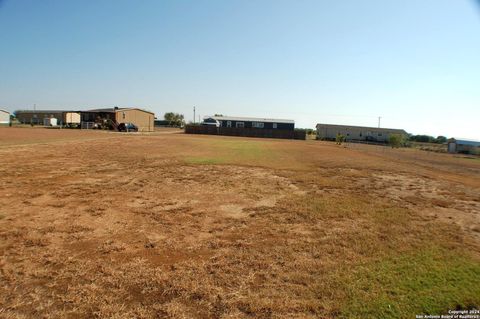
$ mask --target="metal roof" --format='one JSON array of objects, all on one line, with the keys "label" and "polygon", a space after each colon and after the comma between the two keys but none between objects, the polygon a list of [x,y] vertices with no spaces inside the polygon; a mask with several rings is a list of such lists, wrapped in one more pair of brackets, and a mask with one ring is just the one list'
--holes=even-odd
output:
[{"label": "metal roof", "polygon": [[[84,111],[81,112],[100,112],[111,113],[115,112],[115,109],[113,108],[100,108],[96,109],[92,109]],[[117,109],[120,110],[120,109],[121,108]]]},{"label": "metal roof", "polygon": [[124,108],[120,107],[116,108],[112,107],[113,108],[105,108],[93,109],[81,112],[96,112],[113,113],[118,111],[131,110],[138,110],[149,113],[154,114],[154,113],[143,109],[137,108]]},{"label": "metal roof", "polygon": [[478,141],[462,139],[451,138],[450,140],[449,138],[449,142],[453,142],[452,141],[459,145],[467,145],[471,146],[480,147],[480,141]]},{"label": "metal roof", "polygon": [[11,113],[5,110],[1,109],[0,108],[0,112],[4,112],[9,114]]},{"label": "metal roof", "polygon": [[406,134],[408,133],[405,130],[401,129],[383,128],[373,127],[357,126],[351,125],[331,124],[324,124],[320,123],[315,127],[321,126],[338,127],[347,128],[362,129],[366,129],[374,131],[388,131],[401,133]]},{"label": "metal roof", "polygon": [[295,124],[294,120],[284,119],[263,118],[245,117],[222,116],[205,116],[204,119],[212,118],[217,120],[224,121],[245,121],[250,122],[248,121],[255,122],[259,122],[278,123],[282,123]]},{"label": "metal roof", "polygon": [[23,112],[26,113],[58,113],[73,112],[77,112],[79,111],[65,110],[16,110],[15,113]]},{"label": "metal roof", "polygon": [[104,108],[92,109],[83,111],[79,110],[18,110],[14,112],[18,112],[38,113],[42,114],[43,113],[59,113],[78,112],[98,112],[113,113],[117,111],[128,110],[138,110],[149,113],[154,114],[154,113],[149,111],[138,108],[123,108],[119,107],[118,110],[112,107],[110,108]]}]

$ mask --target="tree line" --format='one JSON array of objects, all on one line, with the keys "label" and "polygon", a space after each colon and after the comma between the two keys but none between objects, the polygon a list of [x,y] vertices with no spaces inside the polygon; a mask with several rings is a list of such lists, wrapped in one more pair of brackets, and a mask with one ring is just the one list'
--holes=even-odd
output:
[{"label": "tree line", "polygon": [[439,136],[435,138],[435,137],[427,135],[413,135],[409,134],[408,139],[410,141],[416,142],[431,143],[442,144],[447,142],[447,137],[443,136]]},{"label": "tree line", "polygon": [[[447,142],[447,137],[443,136],[439,136],[435,138],[435,137],[427,135],[416,135],[408,134],[408,137],[401,134],[390,134],[387,143],[394,148],[410,146],[410,142],[417,142],[430,143],[443,144]],[[347,141],[346,136],[341,134],[337,134],[336,139],[336,143],[340,145]]]}]

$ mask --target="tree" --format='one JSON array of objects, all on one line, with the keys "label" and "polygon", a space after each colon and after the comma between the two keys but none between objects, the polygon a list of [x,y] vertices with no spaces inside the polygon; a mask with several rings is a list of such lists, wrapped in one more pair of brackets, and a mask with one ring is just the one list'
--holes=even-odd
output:
[{"label": "tree", "polygon": [[390,144],[392,148],[397,148],[403,146],[405,142],[404,139],[403,135],[399,134],[390,134],[389,137],[389,144]]},{"label": "tree", "polygon": [[423,143],[434,143],[443,144],[447,142],[447,138],[444,136],[439,136],[436,138],[432,136],[426,135],[409,135],[408,140],[411,141]]},{"label": "tree", "polygon": [[169,125],[172,126],[182,127],[183,126],[185,122],[184,119],[184,115],[182,114],[170,112],[166,112],[164,116],[164,119],[169,122]]},{"label": "tree", "polygon": [[444,136],[438,136],[436,139],[436,143],[443,144],[447,142],[447,138]]},{"label": "tree", "polygon": [[341,134],[337,134],[336,139],[336,144],[341,145],[344,141],[345,143],[346,138],[345,136]]},{"label": "tree", "polygon": [[433,143],[437,140],[432,136],[426,135],[413,135],[409,137],[410,142],[411,141],[427,143]]}]

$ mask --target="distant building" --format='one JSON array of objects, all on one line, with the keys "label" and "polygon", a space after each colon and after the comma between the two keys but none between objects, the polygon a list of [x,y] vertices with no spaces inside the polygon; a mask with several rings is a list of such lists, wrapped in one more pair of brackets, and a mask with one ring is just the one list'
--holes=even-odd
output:
[{"label": "distant building", "polygon": [[171,126],[169,121],[165,120],[154,120],[154,126],[157,127],[167,127]]},{"label": "distant building", "polygon": [[79,112],[67,110],[16,110],[15,114],[18,121],[23,124],[42,125],[45,123],[51,122],[50,119],[57,119],[57,125],[67,126],[66,125],[80,125],[80,116]]},{"label": "distant building", "polygon": [[480,155],[480,142],[478,141],[467,140],[461,139],[450,138],[447,142],[448,144],[448,152],[451,153],[460,153],[471,154]]},{"label": "distant building", "polygon": [[136,108],[106,108],[104,109],[96,109],[85,111],[57,110],[19,110],[15,112],[18,121],[23,124],[42,125],[51,125],[53,119],[57,120],[57,125],[64,126],[75,126],[80,125],[84,128],[103,127],[108,127],[115,128],[121,123],[134,123],[139,129],[139,131],[153,131],[154,125],[154,113],[144,110]]},{"label": "distant building", "polygon": [[204,122],[207,123],[214,121],[218,121],[219,127],[234,128],[255,128],[259,129],[282,130],[294,130],[295,126],[295,122],[293,120],[279,119],[261,118],[241,117],[219,116],[208,116],[204,118]]},{"label": "distant building", "polygon": [[137,126],[139,131],[148,132],[154,130],[154,113],[138,108],[121,108],[116,107],[112,108],[95,109],[86,111],[81,111],[81,116],[82,128],[92,128],[98,126],[113,126],[113,129],[121,123],[132,123]]},{"label": "distant building", "polygon": [[357,141],[368,141],[382,143],[388,142],[391,134],[398,134],[407,137],[407,132],[401,129],[378,128],[372,127],[353,126],[345,125],[317,124],[316,128],[317,130],[317,139],[324,140],[335,140],[338,134],[345,136],[346,140]]},{"label": "distant building", "polygon": [[190,134],[203,134],[216,135],[237,136],[246,137],[269,138],[294,139],[306,139],[306,130],[296,130],[294,120],[263,118],[242,117],[222,116],[206,116],[200,124],[202,125],[186,125],[185,129],[185,133]]},{"label": "distant building", "polygon": [[0,109],[0,125],[9,125],[10,123],[10,113],[8,111]]}]

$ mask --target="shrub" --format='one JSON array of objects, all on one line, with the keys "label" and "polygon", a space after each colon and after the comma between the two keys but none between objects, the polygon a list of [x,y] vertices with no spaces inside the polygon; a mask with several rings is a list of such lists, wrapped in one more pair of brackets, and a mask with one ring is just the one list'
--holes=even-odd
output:
[{"label": "shrub", "polygon": [[391,134],[389,137],[389,143],[392,147],[393,148],[397,148],[405,145],[403,144],[405,143],[403,135],[399,134]]}]

